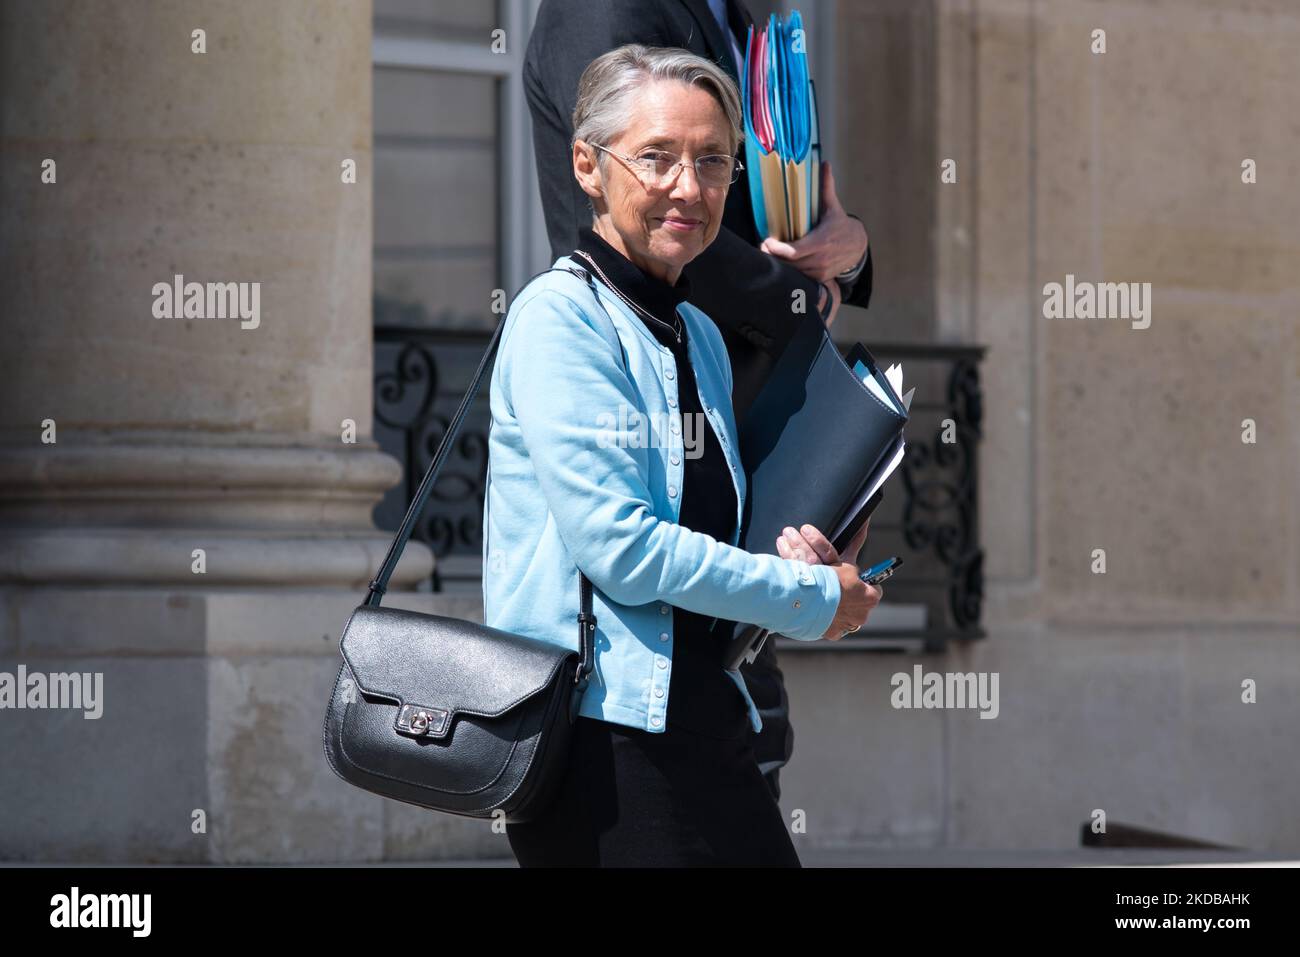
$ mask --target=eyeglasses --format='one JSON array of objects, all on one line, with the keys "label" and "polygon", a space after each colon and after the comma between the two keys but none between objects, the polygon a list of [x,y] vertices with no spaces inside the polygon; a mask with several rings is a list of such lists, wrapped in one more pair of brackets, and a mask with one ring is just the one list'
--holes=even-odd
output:
[{"label": "eyeglasses", "polygon": [[[660,150],[645,150],[637,157],[627,156],[596,144],[597,149],[604,150],[623,160],[649,185],[655,188],[666,188],[674,182],[680,169],[687,165],[678,154]],[[724,154],[709,154],[695,159],[693,164],[699,185],[706,187],[720,187],[729,185],[737,180],[743,165],[732,156]]]}]

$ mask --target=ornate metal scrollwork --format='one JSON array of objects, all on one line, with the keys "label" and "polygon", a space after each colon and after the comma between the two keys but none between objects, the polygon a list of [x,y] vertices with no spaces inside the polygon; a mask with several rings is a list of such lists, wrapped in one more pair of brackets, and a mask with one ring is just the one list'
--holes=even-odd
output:
[{"label": "ornate metal scrollwork", "polygon": [[[378,372],[375,376],[375,419],[392,429],[407,430],[418,427],[428,420],[438,388],[438,376],[437,361],[431,352],[420,342],[411,341],[404,344],[395,361],[393,371]],[[408,387],[420,386],[422,390],[416,398],[415,409],[404,414],[398,411],[411,405]]]},{"label": "ornate metal scrollwork", "polygon": [[[454,373],[462,351],[471,368],[486,343],[474,337],[446,336],[425,329],[376,328],[375,414],[377,439],[385,450],[399,458],[405,471],[401,508],[413,497],[462,394],[447,384],[457,376],[443,374],[449,362]],[[439,559],[455,556],[478,556],[481,552],[481,523],[487,464],[486,395],[481,393],[456,441],[412,536],[428,545]],[[440,591],[442,579],[436,568],[432,586]]]},{"label": "ornate metal scrollwork", "polygon": [[979,624],[983,590],[982,564],[983,552],[977,537],[977,454],[982,424],[982,401],[978,366],[972,359],[957,359],[949,375],[946,393],[950,426],[941,420],[931,443],[910,435],[901,473],[905,492],[902,527],[904,542],[917,551],[931,550],[949,571],[948,606],[956,629],[969,629]]}]

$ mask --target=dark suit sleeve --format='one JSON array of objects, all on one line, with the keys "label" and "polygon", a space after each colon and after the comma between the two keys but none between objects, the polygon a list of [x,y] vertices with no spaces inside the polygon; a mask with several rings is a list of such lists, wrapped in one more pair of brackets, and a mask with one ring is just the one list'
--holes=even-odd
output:
[{"label": "dark suit sleeve", "polygon": [[[821,291],[819,283],[783,261],[761,251],[723,225],[715,240],[683,270],[691,284],[691,301],[712,318],[724,332],[730,331],[775,359],[784,350],[796,328],[794,317],[800,312],[816,314]],[[796,290],[803,290],[802,310],[796,310]]]},{"label": "dark suit sleeve", "polygon": [[842,303],[867,308],[871,296],[873,276],[872,252],[869,244],[867,252],[867,258],[863,269],[848,292],[842,299]]},{"label": "dark suit sleeve", "polygon": [[637,42],[652,46],[669,45],[659,5],[638,0],[614,0],[600,4],[585,0],[546,0],[539,9],[525,53],[523,80],[533,128],[533,137],[540,196],[553,258],[569,253],[576,247],[578,227],[591,225],[590,201],[573,175],[571,145],[573,132],[572,119],[580,76],[593,59],[623,44]]}]

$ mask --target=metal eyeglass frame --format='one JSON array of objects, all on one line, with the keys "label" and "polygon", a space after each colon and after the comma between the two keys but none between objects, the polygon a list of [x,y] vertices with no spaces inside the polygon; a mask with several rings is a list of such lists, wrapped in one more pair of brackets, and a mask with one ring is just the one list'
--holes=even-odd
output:
[{"label": "metal eyeglass frame", "polygon": [[[692,166],[698,183],[702,186],[706,185],[701,178],[698,164],[700,160],[713,156],[727,156],[727,154],[713,153],[698,157],[689,165],[681,159],[679,155],[667,150],[657,150],[660,152],[679,157],[673,166],[671,176],[647,184],[660,189],[670,187],[680,174],[681,169],[688,165]],[[629,164],[635,169],[653,177],[654,172],[643,165],[639,158],[625,155],[599,144],[591,144],[596,148],[608,152]],[[730,186],[738,180],[740,172],[746,167],[735,156],[729,156],[733,163],[732,175],[729,182],[712,187]]]}]

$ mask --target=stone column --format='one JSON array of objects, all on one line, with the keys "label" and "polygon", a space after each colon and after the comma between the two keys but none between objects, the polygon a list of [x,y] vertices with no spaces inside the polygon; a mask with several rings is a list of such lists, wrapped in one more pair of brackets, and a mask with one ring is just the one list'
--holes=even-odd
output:
[{"label": "stone column", "polygon": [[[401,477],[401,466],[372,442],[371,229],[371,7],[362,1],[112,3],[32,0],[0,6],[0,189],[0,301],[5,331],[0,371],[0,668],[104,673],[104,718],[0,711],[0,747],[29,773],[0,776],[0,859],[125,860],[342,859],[358,847],[335,835],[322,843],[322,802],[353,799],[320,756],[319,728],[345,615],[360,601],[392,537],[373,526],[371,508]],[[169,286],[202,283],[204,318],[164,318]],[[219,318],[206,284],[242,284],[248,318]],[[432,571],[429,549],[411,544],[390,587],[410,587]],[[323,788],[312,815],[279,817],[305,789]],[[194,834],[189,818],[202,809],[207,832]],[[355,822],[357,807],[332,809]]]},{"label": "stone column", "polygon": [[[0,580],[25,583],[364,586],[389,539],[375,530],[369,514],[381,493],[401,479],[399,465],[370,442],[372,361],[371,318],[370,58],[368,4],[294,2],[271,4],[149,4],[137,7],[62,2],[5,4],[3,203],[0,213],[4,258],[0,287],[9,347],[0,361],[4,546],[0,551]],[[193,283],[211,283],[259,283],[256,318],[162,318],[156,283],[171,287]],[[416,547],[404,572],[408,583],[427,571],[430,556]],[[206,550],[206,572],[192,571],[196,547]],[[343,162],[356,162],[356,183],[343,183]],[[355,423],[356,443],[343,441],[346,420]],[[194,52],[199,29],[207,52]]]}]

